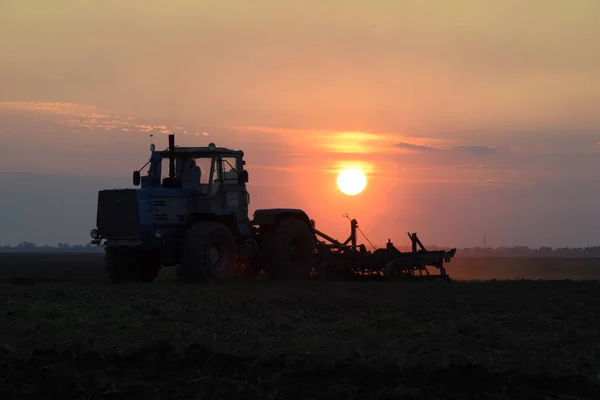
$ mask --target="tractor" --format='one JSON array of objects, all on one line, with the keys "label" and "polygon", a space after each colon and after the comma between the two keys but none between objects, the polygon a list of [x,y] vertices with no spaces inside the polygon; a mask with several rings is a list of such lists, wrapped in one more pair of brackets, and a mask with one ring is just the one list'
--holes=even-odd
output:
[{"label": "tractor", "polygon": [[[150,282],[155,280],[161,267],[175,267],[178,278],[185,282],[211,281],[225,282],[237,277],[253,278],[263,267],[271,279],[307,279],[313,269],[316,241],[314,227],[305,211],[291,208],[257,209],[251,221],[248,214],[250,198],[246,185],[250,178],[245,168],[244,151],[218,147],[212,142],[206,147],[180,147],[175,145],[175,135],[168,136],[168,149],[158,151],[153,143],[150,147],[150,159],[141,169],[133,172],[133,185],[140,188],[108,189],[98,191],[96,228],[91,230],[92,243],[103,246],[105,251],[105,266],[111,280],[115,283],[126,281]],[[147,165],[148,171],[142,177],[142,172]]]}]

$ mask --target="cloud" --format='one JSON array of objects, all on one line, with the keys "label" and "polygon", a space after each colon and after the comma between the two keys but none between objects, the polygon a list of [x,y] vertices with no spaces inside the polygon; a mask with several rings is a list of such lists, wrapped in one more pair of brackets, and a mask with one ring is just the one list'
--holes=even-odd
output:
[{"label": "cloud", "polygon": [[295,128],[287,127],[230,125],[223,127],[232,130],[240,135],[254,134],[254,138],[269,142],[277,141],[286,147],[292,147],[301,151],[310,151],[309,154],[320,153],[327,153],[329,157],[372,159],[380,159],[384,157],[394,158],[397,148],[403,147],[408,150],[435,151],[444,146],[452,146],[458,144],[455,140],[430,136],[413,137],[403,132],[385,131],[359,131],[327,129],[317,125],[312,128]]},{"label": "cloud", "polygon": [[429,146],[421,145],[405,142],[399,142],[395,144],[394,143],[394,147],[406,150],[417,152],[435,152],[458,153],[467,153],[472,155],[481,156],[492,155],[498,152],[496,148],[487,146],[478,146],[474,145],[466,146],[458,146],[447,149]]},{"label": "cloud", "polygon": [[441,149],[429,146],[413,144],[414,143],[401,142],[399,142],[393,145],[393,146],[401,149],[419,152],[435,152],[444,151]]},{"label": "cloud", "polygon": [[0,101],[0,112],[12,115],[37,116],[48,118],[57,125],[65,125],[76,131],[102,131],[102,133],[115,132],[154,134],[169,134],[174,133],[189,134],[183,126],[174,125],[170,127],[163,123],[153,123],[147,118],[140,118],[100,109],[96,106],[61,102],[46,102]]},{"label": "cloud", "polygon": [[541,165],[531,165],[520,163],[522,164],[515,164],[495,165],[491,164],[487,165],[483,164],[469,164],[457,165],[452,168],[460,169],[467,169],[492,170],[511,170],[534,169],[548,169],[552,167]]},{"label": "cloud", "polygon": [[496,154],[498,150],[492,147],[484,146],[460,146],[452,149],[451,150],[451,151],[458,152],[465,152],[474,155],[483,155],[481,156]]},{"label": "cloud", "polygon": [[101,115],[95,114],[97,107],[93,106],[77,104],[65,102],[41,102],[28,101],[30,102],[22,101],[0,101],[0,109],[8,111],[18,112],[19,111],[28,111],[42,113],[69,115],[80,115],[97,116],[102,117]]}]

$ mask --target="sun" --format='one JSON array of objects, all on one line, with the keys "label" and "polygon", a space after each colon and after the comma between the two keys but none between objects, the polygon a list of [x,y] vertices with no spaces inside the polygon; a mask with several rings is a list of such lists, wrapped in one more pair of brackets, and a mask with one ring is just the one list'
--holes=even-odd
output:
[{"label": "sun", "polygon": [[367,183],[367,179],[365,175],[361,170],[354,168],[348,168],[340,172],[337,178],[337,185],[341,192],[347,195],[353,196],[358,194],[362,192],[366,187]]}]

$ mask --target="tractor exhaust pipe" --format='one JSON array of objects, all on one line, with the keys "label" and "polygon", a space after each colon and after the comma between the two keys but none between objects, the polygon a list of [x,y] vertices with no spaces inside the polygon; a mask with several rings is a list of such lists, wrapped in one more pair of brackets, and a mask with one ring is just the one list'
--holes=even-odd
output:
[{"label": "tractor exhaust pipe", "polygon": [[170,133],[168,138],[169,144],[169,178],[171,181],[175,179],[175,135]]}]

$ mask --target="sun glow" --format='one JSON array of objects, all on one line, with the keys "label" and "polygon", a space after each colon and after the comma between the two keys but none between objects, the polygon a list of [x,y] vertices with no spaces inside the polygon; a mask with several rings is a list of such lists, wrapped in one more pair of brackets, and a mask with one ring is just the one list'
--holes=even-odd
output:
[{"label": "sun glow", "polygon": [[353,196],[358,194],[362,192],[366,187],[367,183],[367,179],[365,175],[361,170],[354,168],[348,168],[340,172],[337,178],[337,185],[341,192],[347,195]]}]

